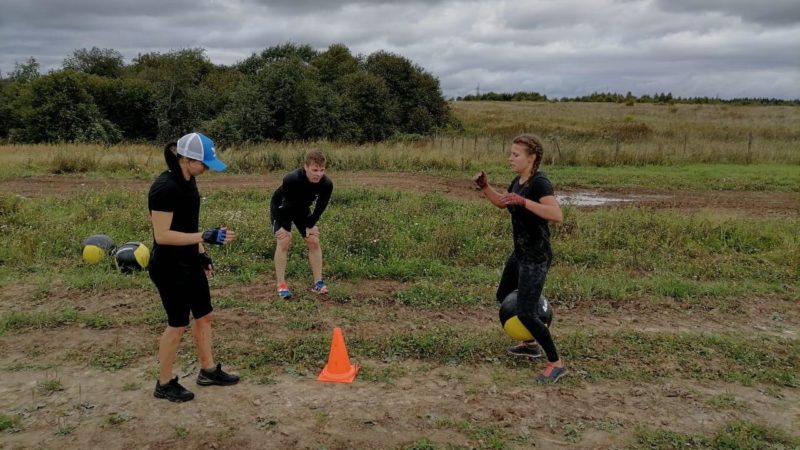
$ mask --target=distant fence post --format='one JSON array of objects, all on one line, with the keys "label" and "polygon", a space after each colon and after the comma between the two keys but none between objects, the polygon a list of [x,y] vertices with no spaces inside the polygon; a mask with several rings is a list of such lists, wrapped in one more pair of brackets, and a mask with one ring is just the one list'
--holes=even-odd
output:
[{"label": "distant fence post", "polygon": [[560,147],[557,137],[553,137],[553,140],[557,150],[559,158],[559,161],[563,161],[563,156]]},{"label": "distant fence post", "polygon": [[752,132],[748,132],[748,149],[746,159],[746,164],[750,164],[752,160],[752,150],[753,136]]},{"label": "distant fence post", "polygon": [[684,133],[683,148],[683,154],[685,160],[687,157],[687,152],[688,134],[686,133]]}]

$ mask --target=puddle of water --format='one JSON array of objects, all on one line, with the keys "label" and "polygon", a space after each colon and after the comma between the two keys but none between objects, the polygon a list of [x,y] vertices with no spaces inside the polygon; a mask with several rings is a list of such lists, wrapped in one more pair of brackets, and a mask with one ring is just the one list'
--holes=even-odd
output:
[{"label": "puddle of water", "polygon": [[581,206],[600,206],[613,203],[624,202],[632,202],[649,198],[648,196],[634,195],[636,196],[619,196],[613,197],[590,192],[583,192],[581,193],[574,193],[567,195],[557,195],[557,198],[560,204],[564,205]]}]

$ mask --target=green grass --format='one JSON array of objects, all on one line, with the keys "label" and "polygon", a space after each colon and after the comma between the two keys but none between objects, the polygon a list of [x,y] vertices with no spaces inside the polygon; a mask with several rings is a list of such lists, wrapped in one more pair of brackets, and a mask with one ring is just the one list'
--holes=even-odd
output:
[{"label": "green grass", "polygon": [[[716,190],[723,191],[767,191],[796,192],[800,191],[800,166],[784,164],[740,165],[728,164],[699,164],[691,164],[602,167],[569,166],[547,166],[542,168],[550,177],[557,189],[574,189],[585,188],[608,189],[638,189],[683,191],[690,195],[694,191]],[[490,174],[491,179],[500,180],[504,178],[504,167],[496,167]]]},{"label": "green grass", "polygon": [[800,448],[800,438],[789,435],[782,431],[777,429],[748,422],[732,422],[721,429],[712,436],[694,435],[671,431],[653,430],[640,430],[637,434],[637,441],[631,450],[651,450],[656,449],[662,450],[694,449],[707,450],[715,449],[738,450],[785,449],[793,449]]},{"label": "green grass", "polygon": [[50,395],[55,392],[64,391],[64,387],[60,379],[46,379],[41,382],[37,383],[38,391],[43,395]]},{"label": "green grass", "polygon": [[0,432],[7,430],[10,430],[15,428],[19,425],[20,421],[20,416],[15,414],[16,415],[12,415],[0,413]]},{"label": "green grass", "polygon": [[[555,336],[561,353],[572,364],[573,374],[565,383],[612,381],[661,381],[669,379],[681,379],[723,381],[747,385],[758,383],[790,387],[800,387],[800,341],[771,337],[744,337],[738,334],[652,333],[634,331],[594,332],[573,330],[556,332]],[[524,365],[514,360],[497,357],[509,341],[499,330],[495,332],[477,332],[455,327],[434,327],[422,332],[398,332],[372,337],[348,336],[348,351],[366,362],[369,380],[387,381],[398,375],[377,368],[369,361],[381,361],[388,364],[406,360],[413,360],[443,365],[477,365],[490,363],[512,368]],[[233,364],[256,377],[264,371],[271,373],[285,366],[303,370],[313,370],[326,360],[329,337],[325,334],[306,334],[301,337],[278,338],[264,337],[248,343],[226,341]]]},{"label": "green grass", "polygon": [[102,427],[115,427],[132,419],[130,415],[123,413],[112,413],[104,419]]},{"label": "green grass", "polygon": [[102,350],[97,352],[93,352],[90,357],[90,365],[93,367],[113,372],[126,367],[136,359],[139,353],[136,349],[130,348],[124,348],[126,349],[106,350]]},{"label": "green grass", "polygon": [[[555,300],[584,301],[609,300],[619,302],[634,298],[693,300],[710,298],[731,300],[754,295],[773,295],[797,299],[800,261],[800,220],[713,214],[709,212],[685,213],[636,207],[587,210],[567,207],[564,224],[552,226],[552,239],[556,257],[545,292]],[[322,222],[326,277],[335,280],[391,279],[409,283],[409,288],[396,294],[396,300],[411,307],[467,306],[491,303],[498,275],[511,248],[509,215],[479,200],[456,200],[439,195],[354,189],[337,189]],[[63,285],[80,291],[102,292],[120,288],[153,289],[146,272],[123,276],[108,264],[86,265],[80,258],[80,242],[89,235],[104,231],[119,243],[135,239],[151,245],[150,229],[143,212],[144,199],[123,191],[104,191],[96,193],[82,193],[68,199],[28,199],[11,208],[5,217],[6,232],[0,235],[0,286],[20,283],[40,286],[29,298],[41,297]],[[264,223],[268,193],[255,191],[237,192],[216,191],[205,198],[201,221],[204,227],[227,222],[240,236],[233,245],[210,249],[217,266],[214,288],[254,282],[273,271],[274,240]],[[110,318],[86,317],[71,309],[58,312],[16,314],[12,312],[0,316],[0,333],[39,326],[80,323],[99,329],[117,325]],[[296,236],[286,272],[290,279],[308,279],[309,271],[305,248]],[[130,319],[157,323],[160,317],[155,309],[150,316]],[[340,291],[338,295],[346,302],[348,294]]]}]

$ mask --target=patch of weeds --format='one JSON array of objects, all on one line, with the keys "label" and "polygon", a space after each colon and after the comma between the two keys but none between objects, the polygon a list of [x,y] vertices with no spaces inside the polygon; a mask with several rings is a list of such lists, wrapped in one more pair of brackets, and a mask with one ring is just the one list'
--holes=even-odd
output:
[{"label": "patch of weeds", "polygon": [[0,431],[12,430],[16,429],[20,421],[20,415],[9,415],[0,413]]},{"label": "patch of weeds", "polygon": [[292,330],[296,330],[305,331],[313,330],[317,328],[317,322],[313,318],[307,317],[297,317],[292,319],[287,323],[287,327]]},{"label": "patch of weeds", "polygon": [[108,317],[97,315],[93,315],[91,316],[83,317],[82,323],[84,323],[87,327],[95,329],[108,329],[114,327],[115,323],[114,319]]},{"label": "patch of weeds", "polygon": [[144,375],[149,379],[154,380],[158,379],[159,373],[159,369],[157,366],[153,366],[146,369],[145,368]]},{"label": "patch of weeds", "polygon": [[228,309],[240,306],[239,302],[235,298],[231,296],[222,296],[214,298],[214,307],[221,309]]},{"label": "patch of weeds", "polygon": [[184,439],[189,436],[189,432],[188,428],[182,425],[176,425],[174,429],[176,437],[180,439]]},{"label": "patch of weeds", "polygon": [[508,436],[506,432],[498,425],[478,425],[468,420],[463,420],[455,421],[449,418],[436,418],[434,425],[438,428],[450,428],[466,434],[471,440],[479,442],[478,448],[497,449],[502,449],[506,448],[506,439],[510,439],[519,438],[519,436]]},{"label": "patch of weeds", "polygon": [[77,425],[69,423],[66,417],[62,417],[58,419],[58,425],[56,430],[54,434],[58,436],[65,436],[69,435],[77,429]]},{"label": "patch of weeds", "polygon": [[439,448],[433,442],[426,438],[416,441],[408,446],[403,448],[403,450],[436,450]]},{"label": "patch of weeds", "polygon": [[440,279],[436,281],[420,281],[408,289],[394,294],[394,298],[406,305],[421,308],[438,308],[457,305],[464,306],[477,306],[481,303],[481,299],[472,294],[469,287],[462,284],[456,285],[451,282],[447,282],[443,283]]},{"label": "patch of weeds", "polygon": [[714,436],[692,435],[668,431],[642,429],[636,433],[636,445],[631,448],[635,450],[668,449],[679,449],[688,448],[704,450],[719,449],[740,450],[763,449],[787,449],[800,447],[800,438],[791,436],[779,429],[742,421],[729,423],[717,432]]},{"label": "patch of weeds", "polygon": [[572,443],[576,443],[582,440],[582,432],[585,428],[585,423],[579,421],[575,423],[569,423],[565,425],[563,431],[563,435],[567,441]]},{"label": "patch of weeds", "polygon": [[612,313],[612,309],[605,305],[593,305],[590,309],[591,315],[598,317],[609,317]]},{"label": "patch of weeds", "polygon": [[[256,420],[255,425],[257,429],[262,430],[268,429],[273,427],[278,424],[278,419],[271,417],[257,417]],[[319,416],[318,419],[319,421]]]},{"label": "patch of weeds", "polygon": [[133,417],[126,413],[113,413],[104,420],[103,425],[105,427],[111,427],[119,425],[128,421]]},{"label": "patch of weeds", "polygon": [[127,382],[123,384],[122,389],[124,391],[135,391],[141,388],[141,383],[132,381],[131,382]]},{"label": "patch of weeds", "polygon": [[376,367],[369,365],[362,365],[359,371],[359,378],[365,381],[376,382],[390,384],[408,373],[407,369],[400,366],[394,366]]},{"label": "patch of weeds", "polygon": [[64,387],[60,379],[48,379],[36,384],[39,391],[42,395],[50,395],[55,392],[59,392],[64,390]]},{"label": "patch of weeds", "polygon": [[613,419],[602,419],[594,421],[594,428],[598,430],[608,432],[610,433],[624,427],[623,423],[617,420]]},{"label": "patch of weeds", "polygon": [[129,365],[133,361],[137,354],[136,350],[132,349],[120,350],[108,351],[92,355],[90,362],[90,365],[94,367],[110,371],[117,371]]},{"label": "patch of weeds", "polygon": [[736,409],[741,410],[746,408],[747,404],[743,401],[728,393],[723,393],[725,394],[720,394],[713,397],[706,402],[711,406],[716,409]]},{"label": "patch of weeds", "polygon": [[2,368],[2,370],[13,372],[34,370],[43,371],[54,368],[56,365],[52,363],[40,363],[18,362]]}]

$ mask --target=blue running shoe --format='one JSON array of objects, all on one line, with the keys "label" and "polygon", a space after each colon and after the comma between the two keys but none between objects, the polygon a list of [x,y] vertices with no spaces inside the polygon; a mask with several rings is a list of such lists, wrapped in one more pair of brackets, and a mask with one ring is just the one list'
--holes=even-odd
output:
[{"label": "blue running shoe", "polygon": [[319,294],[327,294],[328,292],[328,288],[325,282],[321,279],[317,281],[311,289],[312,292]]},{"label": "blue running shoe", "polygon": [[288,285],[284,282],[285,283],[280,283],[278,286],[278,296],[284,299],[288,299],[292,297],[292,292],[288,289]]}]

